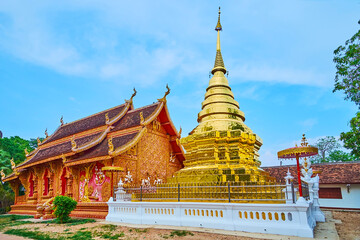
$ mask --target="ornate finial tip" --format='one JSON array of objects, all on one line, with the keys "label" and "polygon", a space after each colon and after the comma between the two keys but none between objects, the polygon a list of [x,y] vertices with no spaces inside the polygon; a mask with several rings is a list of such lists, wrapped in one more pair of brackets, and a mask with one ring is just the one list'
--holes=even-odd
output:
[{"label": "ornate finial tip", "polygon": [[220,13],[221,15],[220,6],[219,8],[219,12],[218,21],[216,26],[215,31],[221,31],[222,29],[222,27],[220,21]]}]

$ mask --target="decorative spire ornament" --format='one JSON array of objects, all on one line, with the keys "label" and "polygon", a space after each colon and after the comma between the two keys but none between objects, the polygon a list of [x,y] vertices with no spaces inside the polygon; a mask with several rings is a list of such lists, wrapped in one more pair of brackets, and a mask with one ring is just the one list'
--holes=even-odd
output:
[{"label": "decorative spire ornament", "polygon": [[72,136],[70,140],[71,140],[72,148],[72,149],[76,149],[77,145],[75,141],[75,136]]},{"label": "decorative spire ornament", "polygon": [[47,129],[46,127],[45,134],[46,138],[50,137],[48,135]]},{"label": "decorative spire ornament", "polygon": [[141,112],[139,113],[140,119],[140,124],[143,125],[144,125],[145,119],[144,121],[143,112]]},{"label": "decorative spire ornament", "polygon": [[108,140],[108,150],[109,148],[108,152],[111,153],[114,151],[114,146],[112,140],[114,139],[110,138]]},{"label": "decorative spire ornament", "polygon": [[60,120],[61,126],[64,125],[63,118],[63,116],[61,116]]},{"label": "decorative spire ornament", "polygon": [[38,147],[41,143],[41,141],[39,137],[37,137],[37,141]]},{"label": "decorative spire ornament", "polygon": [[160,102],[162,102],[166,103],[166,96],[170,94],[171,89],[169,87],[167,83],[166,87],[167,91],[165,93],[163,98],[157,100]]}]

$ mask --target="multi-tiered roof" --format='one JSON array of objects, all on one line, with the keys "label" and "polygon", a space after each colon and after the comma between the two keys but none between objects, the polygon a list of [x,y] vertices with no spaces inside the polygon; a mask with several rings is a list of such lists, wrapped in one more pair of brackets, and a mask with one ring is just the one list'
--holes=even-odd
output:
[{"label": "multi-tiered roof", "polygon": [[72,166],[89,162],[110,159],[127,151],[135,145],[146,131],[146,125],[157,119],[166,131],[169,136],[171,145],[174,155],[182,162],[184,159],[184,154],[179,142],[180,135],[174,126],[170,118],[166,104],[166,95],[156,103],[140,108],[134,109],[133,101],[136,91],[132,97],[123,104],[70,123],[64,124],[62,120],[60,125],[51,136],[47,136],[37,149],[26,155],[26,160],[15,168],[13,173],[2,180],[9,181],[16,178],[20,172],[37,165],[57,160],[62,159],[66,166]]}]

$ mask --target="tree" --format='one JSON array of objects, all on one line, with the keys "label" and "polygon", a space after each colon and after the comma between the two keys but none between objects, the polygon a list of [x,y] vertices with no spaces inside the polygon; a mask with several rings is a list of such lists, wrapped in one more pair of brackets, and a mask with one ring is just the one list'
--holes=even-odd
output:
[{"label": "tree", "polygon": [[[334,52],[334,61],[336,65],[335,86],[333,92],[340,91],[344,91],[346,100],[350,100],[354,102],[360,109],[360,29],[358,32],[345,42],[345,46],[339,46]],[[341,133],[340,138],[344,143],[344,147],[350,149],[352,155],[359,158],[360,156],[360,112],[358,112],[355,117],[350,120],[350,126],[351,130],[349,132]],[[360,24],[360,19],[357,23]]]},{"label": "tree", "polygon": [[339,149],[341,146],[338,142],[335,137],[331,136],[327,136],[324,138],[320,138],[315,145],[318,148],[319,152],[319,156],[316,161],[325,162],[327,161],[326,158],[329,154],[335,150]]},{"label": "tree", "polygon": [[6,175],[7,175],[12,172],[11,168],[11,164],[10,161],[11,157],[9,153],[1,149],[0,150],[0,171],[3,170]]},{"label": "tree", "polygon": [[[336,64],[335,87],[333,92],[340,91],[344,91],[346,100],[350,100],[354,102],[360,109],[360,29],[355,35],[345,42],[345,46],[340,46],[334,51],[334,55],[335,55],[333,60]],[[360,24],[360,19],[358,23]]]},{"label": "tree", "polygon": [[330,162],[342,162],[355,161],[356,159],[355,157],[350,154],[340,150],[334,150],[334,151],[330,153],[328,158],[326,159]]},{"label": "tree", "polygon": [[69,214],[76,208],[77,202],[71,198],[66,196],[56,196],[53,202],[54,206],[54,214],[60,222],[61,224],[68,221],[70,219]]},{"label": "tree", "polygon": [[360,112],[358,112],[356,116],[350,120],[350,126],[351,130],[349,132],[343,133],[340,134],[340,138],[344,143],[344,147],[350,149],[351,149],[351,154],[356,157],[360,159]]},{"label": "tree", "polygon": [[13,137],[0,139],[0,149],[4,150],[10,154],[10,157],[14,159],[15,164],[18,164],[24,161],[26,157],[25,156],[24,149],[26,148],[29,152],[35,149],[31,147],[30,146],[29,141],[21,138],[17,136]]}]

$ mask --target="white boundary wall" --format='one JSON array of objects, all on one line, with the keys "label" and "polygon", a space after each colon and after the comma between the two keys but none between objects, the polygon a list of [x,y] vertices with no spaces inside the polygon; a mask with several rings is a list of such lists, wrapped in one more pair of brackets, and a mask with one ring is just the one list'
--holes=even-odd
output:
[{"label": "white boundary wall", "polygon": [[313,229],[316,224],[315,218],[312,212],[312,202],[306,202],[294,204],[250,204],[228,203],[166,202],[144,202],[114,201],[111,197],[108,202],[109,212],[105,221],[130,223],[135,224],[142,224],[180,226],[200,227],[250,232],[278,234],[283,235],[290,235],[304,237],[313,237]]},{"label": "white boundary wall", "polygon": [[348,192],[346,184],[320,184],[320,188],[341,188],[342,198],[343,199],[341,199],[319,198],[319,202],[321,207],[341,208],[360,209],[360,184],[350,184],[349,192]]}]

